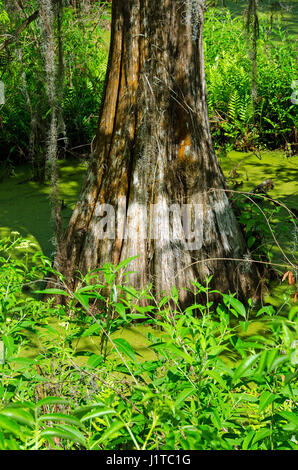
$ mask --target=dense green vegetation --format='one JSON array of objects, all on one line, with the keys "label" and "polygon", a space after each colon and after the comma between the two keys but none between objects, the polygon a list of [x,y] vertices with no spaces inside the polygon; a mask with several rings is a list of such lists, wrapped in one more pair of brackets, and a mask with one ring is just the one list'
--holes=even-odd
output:
[{"label": "dense green vegetation", "polygon": [[[170,296],[157,300],[149,289],[140,293],[129,286],[129,277],[121,274],[126,262],[118,266],[106,265],[84,276],[76,292],[68,292],[59,273],[61,284],[45,291],[45,282],[53,272],[50,211],[48,202],[49,184],[43,180],[50,110],[45,87],[43,40],[39,22],[32,22],[15,43],[0,51],[1,79],[6,84],[6,103],[1,107],[0,156],[0,449],[34,450],[41,449],[91,450],[106,449],[286,450],[297,449],[297,327],[296,282],[297,236],[295,212],[297,201],[297,105],[291,102],[291,84],[297,77],[297,38],[292,27],[286,28],[292,17],[263,13],[260,17],[260,35],[258,41],[258,105],[253,109],[251,98],[251,76],[250,41],[240,17],[223,8],[210,8],[206,14],[205,37],[206,70],[209,112],[214,143],[230,188],[243,193],[234,195],[234,203],[253,257],[267,266],[262,280],[267,297],[262,305],[256,305],[251,299],[245,304],[218,289],[219,304],[210,301],[209,278],[204,285],[193,282],[193,292],[205,295],[205,302],[198,302],[183,310],[179,306],[175,289]],[[66,225],[76,200],[96,130],[108,56],[110,11],[96,1],[84,10],[65,7],[62,18],[64,65],[63,89],[61,106],[66,132],[60,134],[60,197],[66,205],[63,215]],[[14,32],[25,17],[33,13],[38,4],[33,0],[27,9],[16,15],[0,3],[0,33]],[[269,177],[274,180],[273,202],[263,195],[244,194]],[[268,298],[268,293],[273,296],[272,280],[285,287],[277,301]],[[66,302],[57,305],[43,294],[59,294]]]},{"label": "dense green vegetation", "polygon": [[[95,134],[108,56],[107,35],[105,29],[107,14],[100,5],[94,5],[89,15],[78,12],[71,8],[65,8],[61,28],[63,32],[63,68],[66,72],[62,76],[63,88],[62,101],[56,105],[61,107],[66,128],[66,137],[60,127],[60,156],[64,155],[64,150],[67,146],[67,156],[75,156],[79,153],[87,155],[90,149],[90,143]],[[2,123],[0,137],[1,160],[17,163],[30,161],[33,167],[38,169],[33,175],[40,179],[43,173],[38,170],[44,166],[46,142],[51,111],[46,92],[47,77],[44,67],[44,41],[39,22],[33,22],[27,30],[20,37],[18,43],[3,55],[1,79],[6,84],[6,105],[1,108]],[[9,24],[5,23],[2,28],[15,30],[20,21],[19,16],[10,11],[11,17]],[[34,2],[33,7],[22,13],[23,16],[32,12],[34,7]]]},{"label": "dense green vegetation", "polygon": [[[297,78],[297,40],[295,34],[288,34],[287,23],[277,10],[273,18],[267,14],[261,15],[258,45],[258,92],[257,105],[254,113],[251,103],[251,63],[249,47],[249,36],[245,30],[243,17],[232,17],[228,9],[210,9],[206,15],[204,35],[209,112],[215,146],[225,151],[232,149],[256,151],[261,148],[282,148],[291,155],[297,151],[297,107],[289,100],[293,91],[290,84]],[[85,10],[64,9],[62,25],[63,45],[63,61],[65,73],[61,105],[67,133],[67,155],[88,154],[96,129],[108,56],[109,24],[109,11],[103,8],[98,2]],[[1,80],[5,82],[7,100],[1,111],[0,147],[2,161],[10,157],[17,162],[35,158],[40,166],[44,158],[48,122],[50,110],[45,91],[46,78],[44,66],[43,40],[38,22],[34,22],[21,35],[17,44],[2,53],[2,67]],[[18,22],[11,12],[9,22],[4,22],[2,29],[15,29]],[[63,156],[65,144],[61,139],[61,151]]]},{"label": "dense green vegetation", "polygon": [[[26,258],[13,261],[11,254],[27,241],[16,236],[13,241],[1,241],[1,334],[7,353],[5,364],[1,365],[2,381],[0,391],[2,406],[0,413],[0,449],[7,449],[108,449],[268,449],[294,449],[296,445],[297,418],[295,386],[297,357],[294,338],[297,307],[291,307],[287,315],[268,306],[261,308],[253,316],[259,320],[259,330],[250,335],[252,304],[245,306],[231,295],[222,295],[222,302],[216,306],[208,300],[209,288],[194,282],[193,290],[206,293],[206,304],[195,304],[183,311],[177,305],[177,291],[156,303],[149,290],[138,292],[129,287],[121,275],[121,266],[103,266],[104,283],[98,284],[98,273],[91,273],[82,279],[81,285],[73,295],[55,288],[44,292],[61,293],[69,300],[66,308],[22,295],[29,284],[38,280],[40,274],[51,272],[50,261],[40,254],[35,257],[33,267],[29,266]],[[134,321],[142,321],[142,349],[133,348],[123,334],[123,329],[132,329]],[[77,347],[79,341],[90,336],[94,346],[93,352]],[[36,338],[38,353],[26,354],[31,335]],[[102,306],[99,314],[92,314],[95,301]],[[151,302],[143,308],[140,301],[145,298]]]},{"label": "dense green vegetation", "polygon": [[281,148],[295,152],[297,143],[297,106],[290,102],[292,91],[291,84],[297,75],[297,41],[295,37],[288,34],[286,29],[282,27],[281,20],[277,19],[273,26],[267,16],[261,17],[258,44],[257,66],[258,74],[257,83],[258,95],[254,112],[251,100],[251,62],[248,46],[247,34],[243,25],[243,19],[232,18],[229,11],[220,12],[211,10],[208,14],[205,27],[206,72],[209,112],[213,134],[213,139],[217,147],[224,147],[255,151],[261,148]]}]

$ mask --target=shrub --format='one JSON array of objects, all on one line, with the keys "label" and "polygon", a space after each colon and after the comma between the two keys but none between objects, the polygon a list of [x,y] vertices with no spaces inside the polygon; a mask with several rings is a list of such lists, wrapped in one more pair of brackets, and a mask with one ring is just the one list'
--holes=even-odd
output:
[{"label": "shrub", "polygon": [[[206,303],[193,305],[182,311],[177,302],[177,290],[173,289],[172,294],[157,301],[151,296],[150,291],[136,292],[119,274],[128,261],[121,266],[105,265],[102,270],[103,281],[99,282],[98,273],[88,273],[74,294],[64,292],[69,299],[68,308],[34,299],[30,305],[18,303],[18,308],[14,309],[13,283],[6,284],[6,295],[11,298],[10,322],[2,316],[2,340],[6,347],[6,358],[1,366],[0,411],[0,449],[121,449],[177,449],[276,450],[297,448],[296,379],[295,319],[298,309],[292,308],[287,316],[277,315],[271,306],[266,306],[254,313],[249,303],[247,308],[232,295],[221,294],[222,302],[216,307],[209,300],[209,278],[204,286],[193,281],[194,294],[206,293]],[[151,353],[151,359],[144,360],[137,350],[122,335],[123,329],[135,328],[136,319],[146,325],[144,342]],[[9,265],[9,260],[4,257],[0,259],[8,275],[12,272],[18,283],[28,275],[26,265]],[[40,341],[35,355],[24,355],[24,346],[28,340],[28,329],[35,332]],[[89,337],[98,349],[78,352],[74,344]],[[256,320],[262,324],[261,333],[248,333]],[[93,310],[94,301],[102,302],[101,309]],[[51,293],[62,294],[63,290],[51,289]],[[141,306],[144,298],[150,303],[147,307]],[[4,290],[1,282],[1,299]]]}]

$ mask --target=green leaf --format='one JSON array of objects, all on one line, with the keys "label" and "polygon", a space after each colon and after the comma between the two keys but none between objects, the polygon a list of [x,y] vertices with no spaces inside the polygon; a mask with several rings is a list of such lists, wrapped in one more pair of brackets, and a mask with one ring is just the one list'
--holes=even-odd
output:
[{"label": "green leaf", "polygon": [[121,428],[122,429],[125,425],[126,424],[120,421],[116,421],[103,435],[99,440],[98,443],[104,442],[111,439],[117,435]]},{"label": "green leaf", "polygon": [[281,411],[277,414],[284,418],[288,421],[294,424],[297,429],[298,429],[298,416],[292,412],[291,411],[283,410],[285,411]]},{"label": "green leaf", "polygon": [[136,359],[136,354],[131,345],[125,339],[121,338],[115,338],[117,339],[113,339],[113,341],[119,351],[127,355],[132,361],[137,362]]},{"label": "green leaf", "polygon": [[86,444],[84,434],[83,436],[82,432],[73,427],[66,424],[59,424],[59,428],[64,430],[67,432],[71,433],[74,437],[73,441],[74,440],[77,439],[77,442],[79,442],[84,445]]},{"label": "green leaf", "polygon": [[247,331],[248,327],[250,324],[250,322],[248,321],[239,321],[239,323],[245,333]]},{"label": "green leaf", "polygon": [[121,289],[133,297],[137,299],[138,299],[139,296],[137,290],[136,290],[132,287],[130,287],[122,286]]},{"label": "green leaf", "polygon": [[254,243],[256,240],[257,239],[253,236],[250,236],[247,241],[248,248],[251,248]]},{"label": "green leaf", "polygon": [[216,409],[214,408],[211,414],[211,420],[215,427],[219,430],[222,428],[222,423],[220,419],[219,415]]},{"label": "green leaf", "polygon": [[46,325],[42,327],[45,329],[49,332],[56,336],[60,337],[60,333],[61,334],[59,330],[50,325]]},{"label": "green leaf", "polygon": [[30,427],[35,425],[35,422],[31,414],[25,410],[20,408],[19,408],[8,407],[1,410],[1,414],[3,417],[3,415],[22,424],[24,424]]},{"label": "green leaf", "polygon": [[60,295],[69,296],[69,294],[63,290],[59,289],[51,288],[42,290],[34,291],[34,293],[45,294],[49,294]]},{"label": "green leaf", "polygon": [[227,347],[223,345],[224,346],[213,346],[207,349],[208,357],[212,357],[217,356],[227,349]]},{"label": "green leaf", "polygon": [[260,359],[256,373],[256,375],[260,376],[264,371],[266,365],[267,357],[267,351],[265,350],[264,352],[263,350],[260,356]]},{"label": "green leaf", "polygon": [[126,318],[130,320],[147,319],[148,317],[147,315],[139,313],[130,313],[132,314],[128,314],[127,313]]},{"label": "green leaf", "polygon": [[[36,404],[31,402],[23,401],[17,401],[19,402],[15,402],[11,404],[10,404],[9,408],[14,408],[12,409],[18,408],[22,408],[26,410],[27,409],[35,409]],[[2,411],[2,410],[0,411],[1,413]],[[2,408],[5,409],[7,408]]]},{"label": "green leaf", "polygon": [[263,411],[266,408],[279,396],[267,391],[266,391],[261,394],[259,402],[259,412]]},{"label": "green leaf", "polygon": [[289,313],[288,316],[289,321],[292,321],[294,319],[298,312],[298,307],[296,306],[295,306],[291,308]]},{"label": "green leaf", "polygon": [[22,431],[18,424],[13,420],[4,415],[0,414],[0,427],[5,429],[19,436],[22,434]]},{"label": "green leaf", "polygon": [[26,366],[33,366],[31,365],[35,362],[34,360],[30,358],[17,357],[13,357],[7,360],[9,361],[6,362],[20,364]]},{"label": "green leaf", "polygon": [[6,352],[8,357],[12,355],[14,352],[16,348],[14,343],[14,339],[10,335],[8,336],[2,336],[2,339],[5,346]]},{"label": "green leaf", "polygon": [[266,367],[269,372],[271,371],[272,367],[273,364],[275,360],[278,355],[278,349],[273,349],[269,351],[268,350],[266,361]]},{"label": "green leaf", "polygon": [[284,342],[287,347],[289,347],[293,340],[293,338],[291,332],[287,326],[286,326],[284,322],[282,325],[284,334],[283,336]]},{"label": "green leaf", "polygon": [[[134,304],[132,304],[132,307],[138,312],[142,314],[149,312],[151,313],[152,311],[156,309],[156,307],[149,305],[148,305],[144,307]],[[145,315],[144,318],[147,318]]]},{"label": "green leaf", "polygon": [[258,430],[254,436],[252,442],[252,446],[257,442],[264,439],[270,435],[272,430],[265,428],[262,429]]},{"label": "green leaf", "polygon": [[102,416],[109,414],[114,414],[117,412],[113,409],[106,408],[102,408],[90,412],[85,415],[81,420],[83,422],[87,420]]},{"label": "green leaf", "polygon": [[177,305],[179,297],[179,296],[177,288],[174,286],[172,290],[171,295],[172,298]]},{"label": "green leaf", "polygon": [[127,320],[126,311],[126,309],[124,305],[120,303],[116,303],[115,302],[114,307],[116,311],[120,316],[122,319]]},{"label": "green leaf", "polygon": [[99,408],[103,408],[105,405],[105,403],[103,402],[98,402],[92,404],[80,407],[73,411],[73,415],[76,415],[80,419],[89,411],[99,407]]},{"label": "green leaf", "polygon": [[3,341],[0,341],[0,364],[5,364],[5,345]]},{"label": "green leaf", "polygon": [[164,296],[159,302],[158,307],[160,308],[165,304],[167,303],[169,299],[167,298],[169,297]]},{"label": "green leaf", "polygon": [[180,349],[173,344],[169,342],[167,343],[160,343],[148,346],[154,349],[160,349],[160,350],[164,349],[169,352],[171,352],[178,356],[179,357],[183,358],[186,362],[192,364],[193,362],[193,358],[187,353],[181,349]]},{"label": "green leaf", "polygon": [[185,309],[185,313],[192,312],[194,310],[198,310],[200,312],[203,308],[204,310],[204,306],[201,304],[195,304],[190,306]]},{"label": "green leaf", "polygon": [[271,366],[270,371],[272,371],[278,368],[278,366],[282,365],[284,362],[288,362],[288,357],[285,355],[280,355],[274,360]]},{"label": "green leaf", "polygon": [[195,387],[191,386],[187,386],[177,397],[174,404],[175,409],[178,409],[182,403],[186,400],[186,398],[190,395],[196,390]]},{"label": "green leaf", "polygon": [[259,356],[259,354],[254,355],[250,356],[243,361],[241,363],[236,370],[233,377],[233,380],[236,380],[245,375],[246,373],[256,361]]},{"label": "green leaf", "polygon": [[273,315],[275,311],[273,306],[269,305],[271,306],[265,306],[260,309],[256,314],[256,317],[262,315],[264,313],[270,316],[272,316]]},{"label": "green leaf", "polygon": [[139,257],[139,255],[135,256],[133,256],[126,259],[121,262],[117,265],[116,270],[117,272],[122,268],[126,267],[131,261]]},{"label": "green leaf", "polygon": [[54,404],[61,404],[68,405],[68,401],[62,398],[56,397],[47,397],[45,398],[40,400],[36,403],[36,407],[38,408],[44,406]]},{"label": "green leaf", "polygon": [[75,293],[74,296],[75,299],[78,300],[83,307],[88,310],[89,308],[89,297],[88,295],[78,294],[80,293]]},{"label": "green leaf", "polygon": [[96,354],[92,354],[89,358],[87,362],[87,366],[94,368],[98,366],[103,360],[102,356]]},{"label": "green leaf", "polygon": [[63,421],[66,423],[76,425],[80,427],[81,423],[79,419],[74,417],[73,416],[61,413],[48,413],[42,415],[38,417],[38,422],[49,421]]},{"label": "green leaf", "polygon": [[222,388],[227,389],[227,384],[223,378],[221,377],[219,373],[218,373],[214,370],[208,370],[207,372],[208,376],[209,376],[221,385]]},{"label": "green leaf", "polygon": [[64,429],[61,427],[55,427],[51,428],[47,428],[41,432],[41,437],[45,438],[59,437],[57,438],[69,440],[76,442],[79,442],[80,444],[85,445],[85,440],[83,435],[76,430],[75,429],[69,430],[71,429]]},{"label": "green leaf", "polygon": [[104,287],[104,285],[100,284],[93,284],[91,285],[85,286],[76,290],[77,295],[78,294],[87,293],[91,295],[96,294],[98,293],[93,291],[96,289],[100,289]]},{"label": "green leaf", "polygon": [[81,337],[92,336],[93,334],[98,332],[98,330],[101,330],[101,326],[97,323],[94,323],[86,329],[82,334]]},{"label": "green leaf", "polygon": [[233,393],[233,399],[238,402],[238,401],[252,403],[256,403],[258,400],[259,399],[255,396],[245,393]]},{"label": "green leaf", "polygon": [[242,448],[244,450],[248,450],[250,443],[252,440],[255,433],[255,431],[253,430],[248,433],[243,441]]},{"label": "green leaf", "polygon": [[224,294],[223,293],[223,298],[226,305],[228,306],[232,306],[238,314],[242,316],[244,318],[246,318],[246,310],[244,305],[237,299],[231,296]]}]

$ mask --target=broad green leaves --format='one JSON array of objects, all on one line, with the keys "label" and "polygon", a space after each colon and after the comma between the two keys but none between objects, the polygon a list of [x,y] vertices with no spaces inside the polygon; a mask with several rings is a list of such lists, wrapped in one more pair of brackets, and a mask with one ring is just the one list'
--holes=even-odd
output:
[{"label": "broad green leaves", "polygon": [[[63,289],[45,290],[50,295],[66,295],[67,307],[52,308],[51,302],[30,301],[30,311],[15,303],[17,298],[10,298],[11,312],[2,326],[3,332],[1,339],[5,348],[5,361],[0,367],[2,382],[0,386],[0,449],[92,449],[96,450],[119,447],[138,449],[173,448],[192,449],[290,449],[295,448],[297,387],[295,324],[297,310],[291,309],[288,318],[276,314],[272,308],[265,306],[257,312],[257,325],[263,328],[253,333],[254,321],[251,301],[247,307],[232,295],[224,294],[218,305],[200,300],[183,311],[177,303],[177,289],[156,302],[149,290],[142,292],[119,282],[118,276],[129,264],[124,263],[119,267],[105,265],[102,283],[95,273],[87,273],[75,293],[64,293]],[[37,353],[25,356],[23,352],[31,338],[38,339]],[[209,286],[208,280],[204,287],[198,282],[193,283],[196,292],[207,297]],[[138,329],[143,342],[135,343],[130,334]],[[150,360],[143,354],[143,350],[150,355]],[[2,299],[2,309],[7,308]],[[96,302],[98,310],[92,309]]]}]

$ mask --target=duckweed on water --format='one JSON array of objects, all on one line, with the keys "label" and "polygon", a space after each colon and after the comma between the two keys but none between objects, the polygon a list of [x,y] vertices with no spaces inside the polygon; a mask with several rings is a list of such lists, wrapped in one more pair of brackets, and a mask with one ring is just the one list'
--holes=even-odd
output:
[{"label": "duckweed on water", "polygon": [[[51,271],[51,262],[43,253],[51,253],[47,187],[28,182],[21,184],[23,173],[17,175],[5,182],[5,205],[1,208],[2,234],[10,233],[13,243],[2,239],[0,269],[1,344],[5,347],[5,362],[0,367],[1,380],[0,445],[1,449],[213,449],[297,449],[297,411],[296,407],[297,349],[296,332],[297,308],[289,292],[278,293],[276,308],[268,305],[256,312],[225,295],[220,306],[200,306],[200,317],[193,314],[199,307],[191,307],[182,312],[173,306],[175,292],[169,304],[166,298],[159,304],[152,299],[152,309],[138,305],[141,294],[133,290],[124,291],[119,284],[117,300],[107,297],[102,313],[85,315],[94,296],[93,286],[65,307],[42,301],[34,291],[42,289],[41,279]],[[243,181],[241,188],[251,190],[255,184],[269,178],[277,181],[271,195],[281,197],[294,209],[297,193],[297,178],[290,179],[295,174],[294,161],[275,153],[266,153],[255,169],[254,155],[231,153],[231,159],[221,162],[227,176],[239,162],[237,181]],[[65,213],[65,224],[76,199],[86,166],[61,163],[61,192],[69,212]],[[284,165],[291,170],[289,181],[285,180]],[[102,328],[109,334],[108,340],[103,342]],[[27,236],[24,240],[18,237],[16,230]],[[270,303],[275,305],[272,289]],[[69,183],[71,173],[75,183]]]}]

